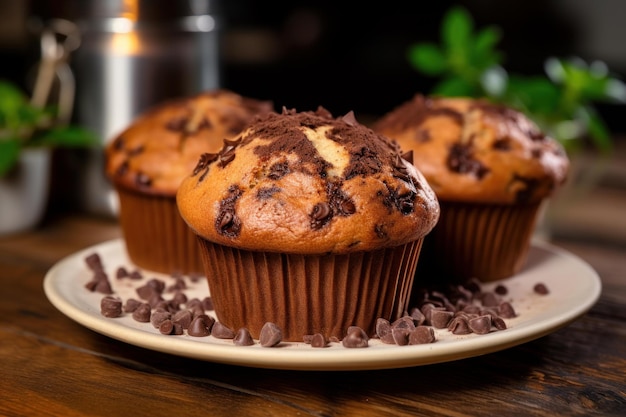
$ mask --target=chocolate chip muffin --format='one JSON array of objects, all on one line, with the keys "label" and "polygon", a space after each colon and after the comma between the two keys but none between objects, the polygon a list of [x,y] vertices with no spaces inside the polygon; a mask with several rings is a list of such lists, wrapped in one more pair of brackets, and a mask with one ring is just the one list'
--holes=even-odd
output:
[{"label": "chocolate chip muffin", "polygon": [[415,165],[424,175],[435,192],[441,205],[441,220],[425,242],[420,270],[428,270],[435,280],[448,279],[459,281],[477,278],[483,281],[491,281],[504,278],[519,272],[525,262],[536,220],[542,204],[565,182],[569,166],[569,160],[561,145],[546,135],[525,115],[513,109],[493,104],[485,100],[466,98],[434,98],[418,94],[388,113],[372,125],[374,130],[395,140],[404,151],[413,151]]},{"label": "chocolate chip muffin", "polygon": [[272,102],[243,97],[231,91],[223,90],[213,90],[191,97],[186,97],[161,103],[143,114],[108,144],[105,150],[106,162],[105,166],[106,174],[116,189],[120,204],[119,216],[129,258],[139,267],[162,273],[196,274],[204,272],[196,239],[178,213],[176,202],[176,192],[181,180],[193,170],[200,155],[207,152],[216,152],[223,146],[224,141],[234,137],[256,116],[273,110]]},{"label": "chocolate chip muffin", "polygon": [[264,322],[274,322],[282,329],[284,341],[302,341],[305,335],[320,333],[327,338],[342,338],[350,325],[359,326],[370,335],[375,335],[375,322],[378,317],[394,319],[405,312],[423,239],[432,229],[439,218],[439,205],[434,193],[419,171],[405,159],[392,141],[357,122],[352,112],[336,119],[321,106],[315,113],[286,110],[260,118],[218,152],[204,154],[190,176],[183,181],[178,191],[177,202],[182,217],[199,236],[202,243],[205,269],[218,321],[236,330],[245,327],[257,339]]}]

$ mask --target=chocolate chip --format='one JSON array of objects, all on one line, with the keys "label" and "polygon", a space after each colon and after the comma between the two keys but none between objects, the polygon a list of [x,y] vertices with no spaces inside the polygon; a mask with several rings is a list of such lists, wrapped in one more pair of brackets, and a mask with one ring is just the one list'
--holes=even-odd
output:
[{"label": "chocolate chip", "polygon": [[235,336],[235,332],[230,328],[222,323],[218,321],[215,321],[212,328],[212,335],[217,338],[222,339],[233,339]]},{"label": "chocolate chip", "polygon": [[266,322],[263,326],[260,333],[259,342],[261,346],[266,347],[272,347],[278,345],[282,340],[282,330],[275,324],[271,322]]},{"label": "chocolate chip", "polygon": [[152,181],[150,177],[144,173],[140,172],[138,172],[135,178],[135,183],[139,186],[145,187],[149,187],[151,185]]},{"label": "chocolate chip", "polygon": [[328,346],[328,343],[325,337],[321,333],[317,333],[312,336],[310,343],[313,348],[322,348]]},{"label": "chocolate chip", "polygon": [[158,329],[160,333],[165,335],[169,335],[173,332],[174,328],[174,324],[171,320],[167,319],[168,320],[165,320],[159,324]]},{"label": "chocolate chip", "polygon": [[100,303],[101,313],[104,317],[113,318],[120,317],[122,314],[122,302],[120,298],[108,295],[102,298]]},{"label": "chocolate chip", "polygon": [[233,339],[233,344],[237,346],[250,346],[254,344],[254,341],[248,329],[246,328],[240,328],[236,333]]},{"label": "chocolate chip", "polygon": [[171,318],[171,312],[162,310],[158,310],[151,313],[150,321],[154,328],[159,328],[162,322],[166,320],[170,320]]},{"label": "chocolate chip", "polygon": [[487,315],[483,315],[478,317],[469,319],[467,323],[469,328],[473,333],[480,334],[485,334],[490,332],[491,326],[491,316]]},{"label": "chocolate chip", "polygon": [[483,306],[488,307],[494,307],[499,305],[500,301],[496,294],[495,294],[491,292],[486,292],[488,293],[484,293],[481,299]]},{"label": "chocolate chip", "polygon": [[505,295],[509,292],[508,291],[507,287],[501,284],[499,284],[495,287],[494,291],[496,294],[501,295]]},{"label": "chocolate chip", "polygon": [[466,318],[462,317],[456,317],[449,323],[448,330],[454,334],[458,335],[469,334],[471,333],[468,323]]},{"label": "chocolate chip", "polygon": [[147,303],[141,303],[141,304],[137,306],[137,308],[133,311],[132,316],[134,320],[139,322],[148,323],[150,320],[151,312],[151,308],[149,304]]},{"label": "chocolate chip", "polygon": [[181,310],[174,313],[171,319],[173,322],[179,324],[183,329],[187,329],[193,319],[193,316],[190,310]]},{"label": "chocolate chip", "polygon": [[393,338],[392,331],[392,327],[390,322],[386,319],[382,318],[378,318],[376,322],[375,328],[376,334],[381,341],[386,344],[394,344],[395,342]]},{"label": "chocolate chip", "polygon": [[533,288],[534,292],[541,295],[546,295],[550,292],[549,291],[546,285],[542,283],[537,283]]},{"label": "chocolate chip", "polygon": [[413,345],[433,343],[436,340],[434,331],[431,327],[423,326],[417,326],[409,335],[409,340],[408,338],[409,345]]},{"label": "chocolate chip", "polygon": [[201,302],[202,308],[205,310],[210,311],[214,309],[213,303],[211,297],[204,297]]},{"label": "chocolate chip", "polygon": [[364,330],[356,326],[350,326],[345,337],[342,340],[342,345],[347,348],[364,348],[369,346],[368,337]]},{"label": "chocolate chip", "polygon": [[454,313],[450,311],[444,311],[436,309],[430,309],[430,322],[433,327],[439,329],[447,328],[448,324],[452,320]]},{"label": "chocolate chip", "polygon": [[481,180],[490,170],[479,161],[474,159],[472,149],[470,144],[465,144],[455,143],[450,149],[447,161],[447,165],[450,170],[462,174],[471,174]]},{"label": "chocolate chip", "polygon": [[496,140],[495,140],[492,146],[494,150],[503,151],[509,151],[511,148],[511,143],[510,139],[506,138],[500,138]]},{"label": "chocolate chip", "polygon": [[512,305],[508,302],[502,302],[498,307],[498,315],[504,318],[512,318],[516,317],[516,314],[514,309]]},{"label": "chocolate chip", "polygon": [[209,169],[210,163],[218,159],[219,155],[212,153],[203,153],[200,157],[198,162],[194,168],[192,172],[192,177],[202,172],[204,172],[199,179],[199,181],[203,181]]},{"label": "chocolate chip", "polygon": [[205,337],[211,335],[211,325],[213,325],[208,316],[204,315],[201,315],[194,318],[191,322],[187,330],[188,336],[199,337]]},{"label": "chocolate chip", "polygon": [[99,254],[97,253],[93,253],[89,255],[84,259],[84,260],[89,269],[90,269],[95,272],[103,270],[103,266],[101,258]]},{"label": "chocolate chip", "polygon": [[411,330],[407,328],[392,328],[392,336],[395,343],[396,344],[400,346],[404,346],[409,344],[409,336],[412,330]]},{"label": "chocolate chip", "polygon": [[310,215],[311,219],[311,227],[314,229],[318,229],[328,222],[332,216],[332,212],[331,208],[329,204],[325,202],[319,202],[314,206]]},{"label": "chocolate chip", "polygon": [[128,298],[130,299],[127,299],[124,305],[124,312],[131,313],[135,311],[141,303],[142,302],[133,298]]},{"label": "chocolate chip", "polygon": [[122,266],[121,266],[117,268],[116,273],[116,278],[119,279],[125,278],[129,277],[129,274],[126,268]]},{"label": "chocolate chip", "polygon": [[270,170],[267,176],[271,179],[273,180],[277,180],[288,174],[290,172],[289,167],[287,162],[280,162],[273,164],[270,168]]}]

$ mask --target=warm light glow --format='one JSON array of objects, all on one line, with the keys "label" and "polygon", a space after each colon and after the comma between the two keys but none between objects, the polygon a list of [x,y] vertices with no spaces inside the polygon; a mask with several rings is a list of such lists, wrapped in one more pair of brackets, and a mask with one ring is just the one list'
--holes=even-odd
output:
[{"label": "warm light glow", "polygon": [[124,0],[124,10],[120,16],[132,22],[136,22],[138,19],[139,9],[138,0]]},{"label": "warm light glow", "polygon": [[128,33],[116,33],[112,35],[111,44],[112,50],[115,54],[124,55],[134,55],[140,52],[140,41],[137,32],[130,32]]}]

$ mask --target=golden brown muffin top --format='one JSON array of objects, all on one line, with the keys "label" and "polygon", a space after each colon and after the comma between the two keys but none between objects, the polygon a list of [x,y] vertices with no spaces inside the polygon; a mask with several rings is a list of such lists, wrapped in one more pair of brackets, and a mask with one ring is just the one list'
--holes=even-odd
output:
[{"label": "golden brown muffin top", "polygon": [[523,114],[510,108],[493,104],[485,100],[465,98],[441,98],[427,97],[417,94],[410,100],[402,104],[385,115],[373,125],[374,130],[395,140],[404,151],[413,150],[414,163],[424,175],[441,201],[454,201],[502,204],[520,204],[536,202],[552,194],[554,190],[565,182],[569,166],[569,160],[563,148],[557,141],[541,132],[537,126]]},{"label": "golden brown muffin top", "polygon": [[272,113],[258,119],[217,153],[204,153],[190,176],[182,182],[177,195],[178,209],[187,223],[196,233],[210,241],[228,246],[251,250],[312,254],[357,252],[396,246],[417,240],[431,231],[439,217],[439,205],[434,193],[418,170],[402,157],[398,148],[392,141],[357,122],[352,112],[337,119],[320,106],[316,112],[299,112],[283,109],[282,114]]},{"label": "golden brown muffin top", "polygon": [[116,185],[146,193],[174,197],[181,180],[192,171],[202,153],[209,152],[216,152],[224,145],[224,139],[233,138],[257,115],[273,111],[273,102],[243,97],[233,92],[221,89],[207,92],[194,96],[164,102],[139,116],[122,132],[109,143],[105,150],[106,160],[105,171],[109,179]]}]

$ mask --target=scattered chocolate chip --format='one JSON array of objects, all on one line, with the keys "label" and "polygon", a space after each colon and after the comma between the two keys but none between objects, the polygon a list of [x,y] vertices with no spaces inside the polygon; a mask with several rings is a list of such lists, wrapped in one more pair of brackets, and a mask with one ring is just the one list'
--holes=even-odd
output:
[{"label": "scattered chocolate chip", "polygon": [[174,323],[169,319],[165,319],[167,320],[162,321],[158,326],[159,331],[161,334],[168,335],[172,334],[174,330]]},{"label": "scattered chocolate chip", "polygon": [[502,317],[503,318],[512,318],[516,317],[516,314],[514,309],[512,305],[508,302],[502,302],[498,307],[498,316]]},{"label": "scattered chocolate chip", "polygon": [[310,343],[313,348],[322,348],[328,346],[328,343],[325,337],[320,333],[315,333],[311,338]]},{"label": "scattered chocolate chip", "polygon": [[122,314],[122,302],[120,298],[108,295],[102,298],[100,303],[101,313],[104,316],[110,318],[120,317]]},{"label": "scattered chocolate chip", "polygon": [[134,312],[137,308],[142,302],[133,298],[128,298],[130,299],[127,299],[124,305],[124,312],[130,313]]},{"label": "scattered chocolate chip", "polygon": [[84,259],[84,260],[89,269],[90,269],[95,272],[96,271],[103,270],[103,266],[101,258],[99,254],[97,253],[93,253],[89,255]]},{"label": "scattered chocolate chip", "polygon": [[369,346],[368,337],[364,330],[359,327],[355,326],[350,326],[345,337],[341,341],[343,346],[347,348],[364,348]]},{"label": "scattered chocolate chip", "polygon": [[202,316],[195,317],[191,322],[187,330],[188,336],[199,337],[205,337],[210,335],[211,333],[210,321],[207,321],[208,316]]},{"label": "scattered chocolate chip", "polygon": [[541,295],[546,295],[550,292],[549,291],[547,287],[544,283],[537,283],[533,288],[534,292]]},{"label": "scattered chocolate chip", "polygon": [[129,277],[129,274],[126,268],[122,266],[121,266],[117,268],[116,273],[116,278],[119,279],[125,278]]},{"label": "scattered chocolate chip", "polygon": [[409,345],[413,345],[433,343],[436,339],[434,331],[431,327],[425,326],[417,326],[409,335],[409,340],[408,338]]},{"label": "scattered chocolate chip", "polygon": [[508,291],[507,287],[501,284],[499,284],[495,287],[494,291],[496,294],[501,295],[505,295],[509,292]]},{"label": "scattered chocolate chip", "polygon": [[282,331],[276,324],[271,322],[266,322],[263,326],[260,333],[259,342],[261,346],[266,347],[272,347],[278,345],[282,340]]},{"label": "scattered chocolate chip", "polygon": [[187,310],[181,310],[179,311],[174,313],[172,317],[172,322],[180,324],[183,329],[187,329],[189,326],[193,318],[191,311]]},{"label": "scattered chocolate chip", "polygon": [[394,343],[400,346],[404,346],[409,344],[409,336],[412,330],[411,330],[407,328],[402,328],[396,327],[391,330]]},{"label": "scattered chocolate chip", "polygon": [[248,329],[246,328],[240,328],[236,333],[233,339],[233,344],[237,346],[250,346],[254,344],[254,341]]},{"label": "scattered chocolate chip", "polygon": [[434,328],[441,329],[447,328],[449,323],[452,319],[454,314],[452,311],[443,311],[435,308],[430,310],[430,320],[431,324]]},{"label": "scattered chocolate chip", "polygon": [[154,328],[159,328],[162,322],[166,320],[170,320],[172,316],[171,317],[171,313],[168,311],[161,310],[157,310],[151,313],[150,321]]},{"label": "scattered chocolate chip", "polygon": [[487,315],[481,316],[469,319],[467,323],[469,328],[473,333],[480,334],[486,334],[490,332],[491,326],[491,316]]},{"label": "scattered chocolate chip", "polygon": [[462,317],[456,317],[452,319],[447,329],[454,334],[458,335],[469,334],[471,333],[468,323],[466,318]]},{"label": "scattered chocolate chip", "polygon": [[213,310],[214,309],[213,304],[211,297],[206,297],[201,301],[201,305],[204,310],[209,311]]},{"label": "scattered chocolate chip", "polygon": [[233,339],[235,336],[235,332],[231,329],[220,322],[219,321],[215,321],[213,325],[212,331],[212,335],[217,338],[222,339]]},{"label": "scattered chocolate chip", "polygon": [[376,334],[381,341],[386,344],[394,344],[395,342],[393,338],[392,329],[391,323],[386,319],[382,318],[378,318],[376,322],[375,328]]},{"label": "scattered chocolate chip", "polygon": [[94,291],[103,294],[113,294],[113,291],[110,283],[108,279],[98,279],[95,286]]},{"label": "scattered chocolate chip", "polygon": [[151,308],[149,304],[147,303],[142,303],[133,311],[132,316],[134,320],[139,322],[148,323],[150,320],[151,312]]}]

